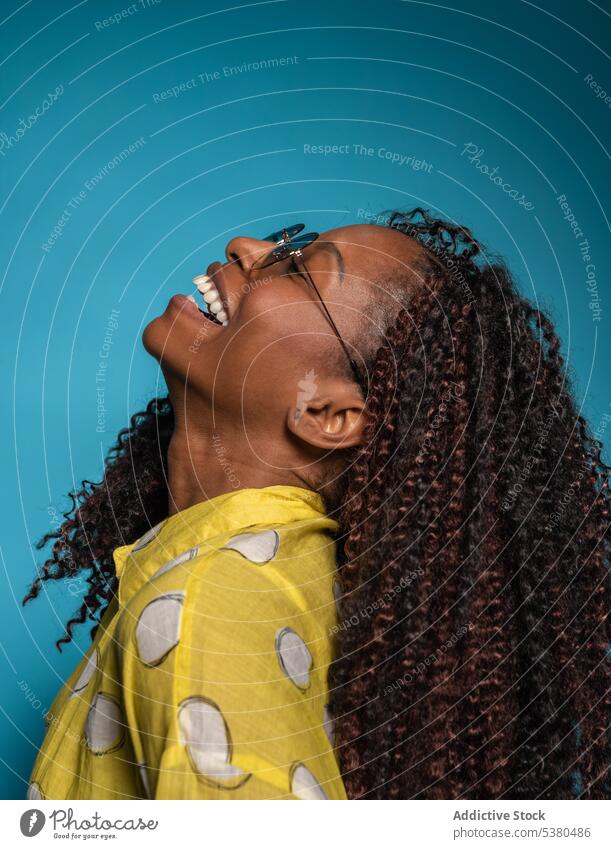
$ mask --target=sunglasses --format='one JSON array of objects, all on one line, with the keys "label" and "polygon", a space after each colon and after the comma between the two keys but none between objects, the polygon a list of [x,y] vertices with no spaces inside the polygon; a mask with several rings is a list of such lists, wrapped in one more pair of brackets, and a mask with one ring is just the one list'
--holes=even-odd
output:
[{"label": "sunglasses", "polygon": [[304,275],[316,294],[323,308],[335,334],[343,347],[355,378],[365,397],[367,396],[367,385],[356,362],[351,355],[349,350],[337,328],[329,311],[302,257],[302,251],[318,238],[319,234],[315,232],[303,233],[305,224],[296,224],[277,231],[266,237],[264,241],[272,242],[276,245],[269,253],[255,263],[255,268],[266,268],[290,257],[299,270],[303,271]]}]

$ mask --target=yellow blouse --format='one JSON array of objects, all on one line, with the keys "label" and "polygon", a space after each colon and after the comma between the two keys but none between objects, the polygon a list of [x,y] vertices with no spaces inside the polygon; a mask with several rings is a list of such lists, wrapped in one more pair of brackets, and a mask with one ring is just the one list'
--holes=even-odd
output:
[{"label": "yellow blouse", "polygon": [[141,798],[180,799],[347,799],[333,747],[328,701],[327,671],[332,658],[331,636],[335,622],[335,521],[326,515],[322,498],[310,490],[290,486],[241,489],[198,504],[170,516],[135,542],[112,552],[119,581],[118,595],[106,610],[91,649],[59,693],[46,717],[48,730],[32,771],[28,799],[118,799]]}]

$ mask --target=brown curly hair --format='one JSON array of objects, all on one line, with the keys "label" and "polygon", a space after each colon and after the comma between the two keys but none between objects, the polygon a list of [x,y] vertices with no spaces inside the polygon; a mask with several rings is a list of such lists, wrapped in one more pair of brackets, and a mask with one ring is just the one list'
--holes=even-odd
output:
[{"label": "brown curly hair", "polygon": [[[338,569],[342,591],[330,684],[337,750],[349,798],[495,799],[500,798],[599,798],[607,796],[608,761],[605,735],[608,719],[606,603],[609,553],[609,467],[602,461],[600,444],[577,409],[551,320],[520,295],[504,263],[487,255],[468,230],[419,210],[389,215],[386,224],[421,243],[420,286],[403,301],[368,361],[370,419],[363,445],[356,450],[344,478],[338,506]],[[53,540],[52,550],[23,603],[38,595],[43,581],[87,574],[88,591],[57,645],[70,641],[75,624],[99,620],[116,589],[112,549],[135,539],[167,515],[167,450],[174,423],[169,398],[156,398],[132,418],[108,456],[103,482],[83,481],[62,526],[39,540],[39,550]]]}]

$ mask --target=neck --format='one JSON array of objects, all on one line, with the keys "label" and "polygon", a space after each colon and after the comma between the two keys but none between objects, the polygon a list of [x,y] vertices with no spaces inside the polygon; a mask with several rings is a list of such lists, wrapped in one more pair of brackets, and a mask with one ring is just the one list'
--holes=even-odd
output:
[{"label": "neck", "polygon": [[[230,437],[216,431],[204,432],[184,427],[178,422],[171,438],[168,450],[168,481],[169,495],[168,514],[172,515],[193,505],[226,493],[246,488],[261,488],[274,485],[289,485],[312,488],[299,469],[287,469],[261,463],[255,446],[243,438],[237,447],[235,435]],[[243,449],[242,455],[238,449]]]}]

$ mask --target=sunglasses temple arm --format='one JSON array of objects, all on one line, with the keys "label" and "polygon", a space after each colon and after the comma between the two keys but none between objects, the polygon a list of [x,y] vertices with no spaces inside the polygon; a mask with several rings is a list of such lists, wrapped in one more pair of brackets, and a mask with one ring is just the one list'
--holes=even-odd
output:
[{"label": "sunglasses temple arm", "polygon": [[357,365],[350,353],[340,334],[330,313],[320,294],[316,285],[305,263],[301,260],[300,264],[306,273],[309,281],[313,287],[318,297],[333,328],[335,333],[345,352],[357,382],[363,391],[366,391]]}]

